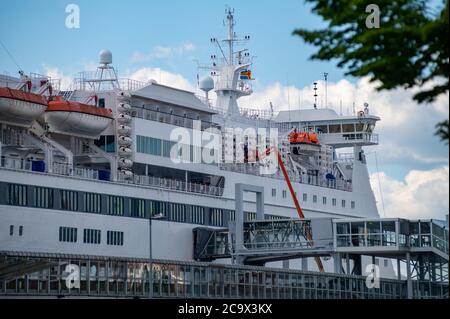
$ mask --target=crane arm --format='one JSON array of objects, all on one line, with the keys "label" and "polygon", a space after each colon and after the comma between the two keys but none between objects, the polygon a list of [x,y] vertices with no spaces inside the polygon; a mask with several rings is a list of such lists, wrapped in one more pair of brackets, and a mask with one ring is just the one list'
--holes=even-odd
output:
[{"label": "crane arm", "polygon": [[[290,193],[295,205],[298,215],[300,219],[305,219],[303,211],[298,200],[291,182],[287,171],[282,159],[282,157],[278,149],[273,147],[266,150],[266,155],[269,155],[273,151],[275,151],[277,158],[277,160],[282,172]],[[315,257],[315,260],[320,272],[324,272],[324,268],[320,257]],[[310,244],[313,239],[310,230],[306,228],[306,238]]]}]

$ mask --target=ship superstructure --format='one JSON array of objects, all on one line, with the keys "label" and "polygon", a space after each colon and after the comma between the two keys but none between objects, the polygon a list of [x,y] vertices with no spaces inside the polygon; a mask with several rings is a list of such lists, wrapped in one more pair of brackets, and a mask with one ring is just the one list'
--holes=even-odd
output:
[{"label": "ship superstructure", "polygon": [[[239,40],[234,31],[234,11],[227,10],[228,37],[224,40],[210,39],[222,56],[212,55],[212,63],[200,67],[210,73],[198,82],[206,96],[160,84],[150,79],[145,83],[119,77],[112,64],[112,53],[106,50],[101,52],[99,67],[95,72],[81,72],[70,89],[59,90],[58,82],[46,76],[20,73],[20,77],[0,76],[0,189],[1,251],[10,256],[61,258],[69,256],[99,260],[125,260],[144,263],[154,260],[171,260],[176,267],[208,259],[213,264],[243,263],[295,270],[318,270],[312,254],[271,254],[271,258],[234,258],[230,252],[207,257],[197,252],[200,229],[217,237],[222,232],[231,246],[235,239],[228,231],[236,225],[237,185],[251,185],[258,193],[246,192],[240,199],[244,222],[279,221],[292,226],[290,221],[298,219],[298,214],[283,174],[277,163],[262,160],[267,148],[274,147],[279,151],[288,176],[306,218],[310,220],[375,220],[379,217],[369,177],[363,148],[378,144],[378,136],[374,131],[378,117],[371,115],[367,105],[354,116],[341,116],[331,109],[313,109],[279,112],[239,108],[238,98],[252,95],[252,59],[248,51],[236,47],[248,41],[249,36]],[[346,267],[362,275],[362,268],[373,261],[371,255],[344,251],[337,255],[340,261],[346,253]],[[392,260],[396,258],[388,254],[378,254],[377,264],[385,278],[397,278]],[[341,272],[328,249],[321,257],[326,272]],[[448,257],[448,227],[444,226],[442,239]],[[339,148],[352,148],[352,154],[338,155]],[[217,97],[215,103],[209,98],[213,89]],[[302,234],[302,242],[308,242],[308,238]],[[185,133],[189,140],[183,139],[181,133]]]}]

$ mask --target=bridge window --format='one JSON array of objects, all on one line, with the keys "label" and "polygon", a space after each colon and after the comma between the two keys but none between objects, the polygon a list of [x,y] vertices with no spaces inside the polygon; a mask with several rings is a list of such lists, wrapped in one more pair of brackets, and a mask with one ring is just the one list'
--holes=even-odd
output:
[{"label": "bridge window", "polygon": [[355,201],[351,201],[351,208],[354,209],[355,209],[356,206]]},{"label": "bridge window", "polygon": [[328,133],[328,126],[326,125],[322,125],[320,126],[316,126],[316,132],[319,133]]},{"label": "bridge window", "polygon": [[355,131],[355,127],[353,123],[351,124],[343,124],[342,127],[343,132],[346,133],[354,132]]},{"label": "bridge window", "polygon": [[337,205],[337,201],[336,198],[333,198],[332,201],[332,205],[335,206]]},{"label": "bridge window", "polygon": [[341,125],[339,124],[335,125],[329,125],[329,133],[341,133]]},{"label": "bridge window", "polygon": [[62,242],[73,242],[71,243],[77,242],[77,228],[67,227],[60,227],[59,230],[59,241]]},{"label": "bridge window", "polygon": [[273,188],[272,191],[272,197],[276,197],[276,189]]},{"label": "bridge window", "polygon": [[303,198],[303,202],[307,202],[307,194],[305,193],[303,193],[302,198]]},{"label": "bridge window", "polygon": [[19,236],[22,236],[23,234],[23,227],[21,224],[19,227]]},{"label": "bridge window", "polygon": [[355,130],[358,132],[363,132],[364,130],[365,125],[362,123],[356,123],[355,126]]},{"label": "bridge window", "polygon": [[327,197],[324,197],[322,198],[323,204],[324,205],[328,204],[327,203]]},{"label": "bridge window", "polygon": [[10,236],[13,236],[14,232],[14,225],[10,225],[10,233],[9,231]]},{"label": "bridge window", "polygon": [[342,200],[342,204],[341,202],[343,208],[347,207],[346,206],[346,201],[344,200]]},{"label": "bridge window", "polygon": [[317,195],[313,195],[313,203],[317,203]]},{"label": "bridge window", "polygon": [[285,198],[287,197],[287,193],[286,190],[283,190],[282,193],[282,197]]}]

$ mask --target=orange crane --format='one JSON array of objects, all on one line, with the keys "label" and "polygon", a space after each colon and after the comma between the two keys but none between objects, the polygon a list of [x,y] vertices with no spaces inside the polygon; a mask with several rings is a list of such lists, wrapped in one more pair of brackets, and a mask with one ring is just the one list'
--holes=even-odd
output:
[{"label": "orange crane", "polygon": [[[270,155],[270,153],[274,150],[276,154],[278,163],[280,167],[287,185],[296,208],[298,215],[300,219],[306,219],[301,208],[293,187],[291,182],[287,171],[282,159],[282,157],[279,151],[276,147],[271,147],[266,150],[266,156]],[[324,268],[320,257],[315,257],[315,260],[320,272],[324,272]],[[312,245],[313,237],[308,227],[306,230],[306,238],[311,246]]]}]

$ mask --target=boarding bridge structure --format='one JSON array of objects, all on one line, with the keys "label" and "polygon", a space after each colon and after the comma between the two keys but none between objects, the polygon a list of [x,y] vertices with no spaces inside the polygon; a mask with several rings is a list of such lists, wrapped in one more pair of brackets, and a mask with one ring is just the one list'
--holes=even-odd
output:
[{"label": "boarding bridge structure", "polygon": [[[334,273],[363,275],[361,260],[362,256],[372,257],[372,264],[376,265],[376,258],[387,258],[397,261],[397,273],[400,280],[406,277],[409,297],[413,295],[415,281],[422,281],[448,283],[448,224],[435,220],[409,220],[397,218],[362,218],[340,219],[325,218],[305,219],[266,220],[263,210],[261,189],[251,186],[236,186],[236,194],[250,191],[257,193],[257,219],[252,221],[244,221],[244,214],[242,208],[242,196],[237,196],[235,221],[230,223],[227,229],[199,228],[194,229],[194,258],[199,261],[210,261],[223,258],[230,258],[236,264],[254,265],[261,266],[268,262],[315,257],[333,258]],[[309,231],[312,235],[312,240],[306,240]],[[402,270],[407,273],[402,278]]]}]

